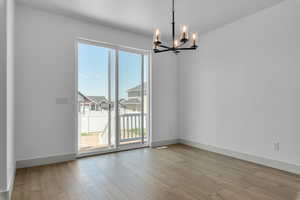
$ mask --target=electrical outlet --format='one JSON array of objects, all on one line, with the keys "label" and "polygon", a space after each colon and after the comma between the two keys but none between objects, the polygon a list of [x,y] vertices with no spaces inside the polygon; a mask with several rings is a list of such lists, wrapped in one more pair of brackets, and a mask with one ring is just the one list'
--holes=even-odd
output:
[{"label": "electrical outlet", "polygon": [[55,99],[55,103],[59,105],[63,105],[68,104],[69,99],[66,97],[58,97]]},{"label": "electrical outlet", "polygon": [[274,150],[276,151],[280,151],[280,143],[279,142],[275,142],[274,145]]}]

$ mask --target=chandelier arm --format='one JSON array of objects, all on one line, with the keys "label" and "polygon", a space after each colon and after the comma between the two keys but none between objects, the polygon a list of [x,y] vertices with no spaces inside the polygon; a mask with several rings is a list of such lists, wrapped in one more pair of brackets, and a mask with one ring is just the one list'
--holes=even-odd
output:
[{"label": "chandelier arm", "polygon": [[194,50],[198,48],[196,47],[191,47],[187,48],[175,48],[178,50]]},{"label": "chandelier arm", "polygon": [[155,48],[154,53],[159,53],[164,52],[171,51],[171,49],[167,49],[161,50],[156,49]]},{"label": "chandelier arm", "polygon": [[164,45],[160,45],[158,46],[166,49],[169,49],[172,48]]}]

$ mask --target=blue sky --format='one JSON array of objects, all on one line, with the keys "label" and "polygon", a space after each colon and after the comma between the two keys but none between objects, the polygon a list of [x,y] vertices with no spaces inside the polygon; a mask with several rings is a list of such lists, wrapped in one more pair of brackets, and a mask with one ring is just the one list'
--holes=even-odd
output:
[{"label": "blue sky", "polygon": [[[108,55],[109,49],[97,46],[93,46],[81,43],[79,43],[78,48],[78,85],[79,91],[86,95],[91,96],[108,96]],[[126,90],[133,87],[138,86],[141,82],[141,68],[140,64],[141,60],[141,56],[140,55],[122,51],[120,51],[119,58],[120,61],[119,66],[119,95],[121,99],[127,97]]]}]

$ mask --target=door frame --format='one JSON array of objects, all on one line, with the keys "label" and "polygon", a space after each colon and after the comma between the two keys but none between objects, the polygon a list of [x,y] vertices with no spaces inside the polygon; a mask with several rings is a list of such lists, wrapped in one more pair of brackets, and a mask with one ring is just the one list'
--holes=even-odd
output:
[{"label": "door frame", "polygon": [[[75,41],[75,92],[74,104],[75,112],[75,147],[75,151],[78,158],[83,157],[94,155],[116,152],[127,150],[147,147],[151,144],[152,138],[152,86],[152,54],[150,50],[141,49],[135,48],[119,45],[88,39],[82,37],[78,37]],[[144,65],[144,58],[146,54],[148,57],[148,78],[147,90],[148,94],[147,96],[148,100],[148,104],[147,123],[148,126],[147,129],[148,136],[146,144],[142,139],[142,143],[139,143],[127,145],[119,145],[120,129],[119,131],[118,103],[117,103],[114,111],[116,117],[115,130],[115,144],[115,148],[111,149],[96,148],[90,151],[80,152],[79,145],[80,143],[78,127],[78,107],[79,109],[78,100],[78,44],[80,43],[107,48],[115,50],[115,88],[115,98],[118,99],[119,75],[119,62],[118,58],[119,54],[119,51],[124,51],[138,54],[142,55],[142,65]],[[142,66],[142,73],[144,78],[144,66]],[[142,77],[142,81],[144,81]],[[144,85],[144,83],[141,84]]]}]

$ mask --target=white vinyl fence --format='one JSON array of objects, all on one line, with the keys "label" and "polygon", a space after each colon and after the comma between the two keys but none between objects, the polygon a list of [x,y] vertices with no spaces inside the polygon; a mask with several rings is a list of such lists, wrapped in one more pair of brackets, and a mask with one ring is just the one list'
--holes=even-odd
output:
[{"label": "white vinyl fence", "polygon": [[107,130],[108,120],[108,112],[106,111],[90,111],[92,112],[84,113],[80,113],[81,132],[82,133],[87,133],[104,132],[106,128]]},{"label": "white vinyl fence", "polygon": [[[94,111],[83,113],[79,113],[79,127],[80,133],[102,133],[102,137],[107,137],[108,129],[108,112],[105,110],[101,111]],[[141,114],[139,113],[127,113],[125,114],[121,114],[119,118],[121,133],[120,131],[121,141],[125,141],[136,140],[142,137],[142,133]],[[147,122],[146,115],[144,115],[144,125],[143,127],[145,131],[147,128]],[[114,118],[114,112],[112,112],[111,116],[113,120]]]}]

